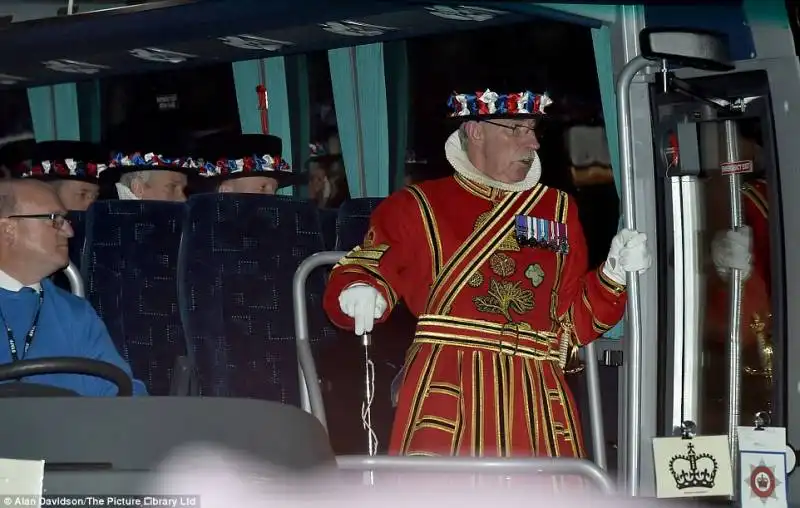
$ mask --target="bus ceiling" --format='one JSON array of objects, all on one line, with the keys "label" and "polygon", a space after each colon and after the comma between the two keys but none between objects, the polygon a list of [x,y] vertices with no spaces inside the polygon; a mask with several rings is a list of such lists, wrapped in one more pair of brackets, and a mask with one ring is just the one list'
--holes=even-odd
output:
[{"label": "bus ceiling", "polygon": [[[71,15],[57,15],[69,2],[43,1],[5,4],[4,14],[20,11],[20,21],[8,23],[0,29],[0,46],[15,49],[0,54],[0,89],[19,88],[100,78],[112,75],[134,74],[307,52],[516,23],[544,17],[566,20],[545,3],[501,2],[482,2],[477,5],[450,1],[386,0],[304,0],[300,10],[294,0],[236,0],[235,10],[226,0],[167,0],[123,2],[119,0],[104,2],[73,2]],[[661,49],[671,40],[655,37],[652,42]],[[31,11],[35,5],[43,11],[37,15]]]},{"label": "bus ceiling", "polygon": [[0,55],[0,88],[28,87],[124,74],[136,74],[185,66],[198,66],[300,53],[500,25],[524,22],[537,17],[510,9],[391,0],[304,0],[301,9],[294,0],[236,0],[236,8],[231,8],[229,2],[218,0],[170,0],[127,7],[121,7],[7,24],[0,32],[0,46],[15,48]]}]

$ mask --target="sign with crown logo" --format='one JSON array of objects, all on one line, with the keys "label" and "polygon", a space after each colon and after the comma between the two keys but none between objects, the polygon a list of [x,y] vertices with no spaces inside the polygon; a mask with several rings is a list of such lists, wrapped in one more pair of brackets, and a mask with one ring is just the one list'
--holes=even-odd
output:
[{"label": "sign with crown logo", "polygon": [[788,507],[787,496],[787,462],[786,429],[778,427],[764,427],[759,425],[755,427],[739,427],[737,430],[739,445],[740,478],[739,485],[739,494],[742,508],[784,508]]},{"label": "sign with crown logo", "polygon": [[733,492],[732,464],[727,436],[697,436],[692,438],[680,437],[657,438],[653,439],[653,448],[656,476],[657,498],[687,498],[713,496],[731,496]]}]

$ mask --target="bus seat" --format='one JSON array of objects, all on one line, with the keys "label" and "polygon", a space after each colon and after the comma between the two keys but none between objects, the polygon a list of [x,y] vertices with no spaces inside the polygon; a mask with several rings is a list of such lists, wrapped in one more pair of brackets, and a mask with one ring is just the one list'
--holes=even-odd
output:
[{"label": "bus seat", "polygon": [[356,198],[344,202],[339,209],[337,221],[337,241],[335,250],[348,251],[356,246],[361,244],[369,228],[369,220],[371,215],[375,208],[379,205],[383,198]]},{"label": "bus seat", "polygon": [[[73,237],[69,239],[68,245],[69,257],[73,264],[80,269],[83,257],[83,253],[85,237],[85,220],[86,212],[80,211],[69,211],[68,216],[73,232]],[[69,281],[61,270],[52,275],[52,280],[57,286],[67,291],[71,291],[71,287]]]},{"label": "bus seat", "polygon": [[[108,200],[95,202],[86,214],[86,245],[82,267],[87,297],[105,323],[113,340],[123,356],[130,364],[134,375],[145,383],[151,395],[188,395],[190,383],[183,376],[191,376],[190,362],[177,302],[177,263],[185,205],[173,202]],[[177,391],[177,386],[182,386],[184,391]]]},{"label": "bus seat", "polygon": [[320,208],[319,212],[324,243],[326,250],[335,250],[336,246],[338,211],[337,209],[324,208]]},{"label": "bus seat", "polygon": [[[300,263],[311,255],[324,249],[318,212],[313,204],[281,196],[229,194],[200,194],[190,197],[179,263],[179,301],[186,335],[196,358],[201,394],[205,396],[254,398],[299,405],[299,378],[293,320],[292,291],[293,276]],[[324,280],[321,272],[309,280],[309,329],[313,347],[321,341],[335,336],[322,312],[321,303]]]}]

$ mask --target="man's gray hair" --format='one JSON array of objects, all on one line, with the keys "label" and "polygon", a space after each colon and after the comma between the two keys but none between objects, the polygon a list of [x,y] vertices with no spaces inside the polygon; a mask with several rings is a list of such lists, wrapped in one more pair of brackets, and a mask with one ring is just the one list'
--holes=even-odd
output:
[{"label": "man's gray hair", "polygon": [[144,183],[148,181],[151,175],[151,171],[137,171],[123,174],[120,178],[120,183],[131,190],[133,182],[137,179]]},{"label": "man's gray hair", "polygon": [[466,128],[467,123],[465,122],[459,125],[458,131],[458,135],[462,150],[466,151],[468,147],[469,143],[469,137]]}]

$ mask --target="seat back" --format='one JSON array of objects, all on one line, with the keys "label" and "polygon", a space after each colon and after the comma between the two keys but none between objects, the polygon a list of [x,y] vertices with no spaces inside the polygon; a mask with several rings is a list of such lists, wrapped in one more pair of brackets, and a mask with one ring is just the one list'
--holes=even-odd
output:
[{"label": "seat back", "polygon": [[[309,256],[324,249],[318,212],[312,204],[285,197],[236,194],[201,194],[190,197],[179,264],[179,298],[186,334],[195,351],[201,394],[211,396],[257,398],[299,405],[299,382],[293,316],[292,289],[293,276],[299,264]],[[324,282],[321,272],[308,281],[309,327],[312,345],[334,336],[322,314],[321,301]]]},{"label": "seat back", "polygon": [[170,202],[109,200],[95,202],[87,213],[86,228],[86,247],[83,257],[82,272],[86,286],[87,297],[104,321],[114,342],[122,355],[130,363],[134,376],[143,381],[152,395],[169,395],[176,360],[187,353],[177,302],[177,261],[185,209],[183,204]]},{"label": "seat back", "polygon": [[[323,426],[311,415],[293,407],[262,401],[218,398],[212,400],[190,397],[30,397],[3,399],[10,412],[0,419],[0,431],[18,433],[24,428],[20,438],[0,440],[0,456],[5,458],[46,460],[46,478],[50,473],[69,472],[79,478],[107,472],[154,471],[168,455],[182,449],[195,451],[210,445],[249,455],[268,464],[281,468],[304,470],[333,463],[334,457]],[[83,491],[76,489],[71,492],[99,492],[87,485]],[[102,490],[111,487],[101,482],[94,484]],[[115,492],[132,493],[121,489]]]},{"label": "seat back", "polygon": [[337,233],[338,209],[320,208],[319,211],[323,239],[326,250],[336,250]]},{"label": "seat back", "polygon": [[379,205],[383,198],[356,198],[343,203],[339,209],[337,221],[337,237],[336,250],[348,251],[362,243],[369,228],[369,223],[370,217],[375,208]]}]

